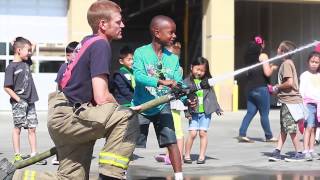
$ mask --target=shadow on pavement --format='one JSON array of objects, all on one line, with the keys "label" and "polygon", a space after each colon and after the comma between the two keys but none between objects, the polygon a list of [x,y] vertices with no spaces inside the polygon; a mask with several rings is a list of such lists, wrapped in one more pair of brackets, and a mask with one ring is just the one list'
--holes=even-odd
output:
[{"label": "shadow on pavement", "polygon": [[[199,176],[194,176],[190,175],[184,176],[184,180],[207,180],[218,179],[239,180],[262,180],[260,179],[269,180],[319,180],[320,176],[319,172],[297,172],[293,173],[285,172],[276,172],[273,174],[259,174],[253,173],[255,174],[235,175],[221,175],[205,176],[207,175]],[[147,177],[135,176],[133,177],[129,177],[128,180],[174,180],[174,176],[158,177]]]}]

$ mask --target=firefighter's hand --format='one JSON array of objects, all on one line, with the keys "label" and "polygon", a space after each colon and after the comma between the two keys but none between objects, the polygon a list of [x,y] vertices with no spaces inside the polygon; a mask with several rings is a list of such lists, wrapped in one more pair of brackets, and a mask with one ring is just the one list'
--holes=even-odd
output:
[{"label": "firefighter's hand", "polygon": [[132,110],[137,111],[141,110],[142,107],[140,105],[136,106],[130,107]]}]

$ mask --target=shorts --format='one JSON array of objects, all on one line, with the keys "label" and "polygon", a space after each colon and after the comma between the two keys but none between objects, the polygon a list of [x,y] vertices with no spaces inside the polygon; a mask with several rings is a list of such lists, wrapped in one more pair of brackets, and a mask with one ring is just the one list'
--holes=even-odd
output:
[{"label": "shorts", "polygon": [[180,113],[181,111],[179,110],[171,110],[174,124],[175,131],[176,137],[178,139],[184,138],[182,137],[184,136],[181,122],[181,120],[182,122]]},{"label": "shorts", "polygon": [[34,128],[38,125],[38,121],[36,113],[35,104],[33,103],[28,104],[26,101],[22,100],[18,101],[20,102],[11,102],[12,108],[13,117],[14,127],[19,128],[23,127],[23,128],[27,129],[30,128]]},{"label": "shorts", "polygon": [[[158,142],[159,147],[161,148],[166,147],[171,144],[175,144],[177,143],[176,139],[175,130],[174,126],[173,119],[169,105],[166,105],[158,114],[150,116],[147,116],[139,114],[138,117],[140,123],[143,122],[152,122],[154,127]],[[145,123],[141,124],[140,125],[140,134],[136,144],[137,149],[138,148],[145,148],[146,146],[148,133],[149,131],[149,124]]]},{"label": "shorts", "polygon": [[308,114],[309,112],[308,117],[305,121],[305,127],[307,127],[312,128],[317,127],[318,124],[317,119],[317,105],[315,104],[307,104]]},{"label": "shorts", "polygon": [[280,111],[280,123],[281,131],[287,133],[297,133],[297,125],[294,119],[289,111],[288,106],[287,108],[286,104],[282,103],[282,105]]},{"label": "shorts", "polygon": [[211,120],[211,114],[207,115],[204,113],[195,113],[193,114],[192,115],[192,120],[189,121],[189,126],[188,130],[190,131],[191,130],[202,130],[207,131],[209,128]]}]

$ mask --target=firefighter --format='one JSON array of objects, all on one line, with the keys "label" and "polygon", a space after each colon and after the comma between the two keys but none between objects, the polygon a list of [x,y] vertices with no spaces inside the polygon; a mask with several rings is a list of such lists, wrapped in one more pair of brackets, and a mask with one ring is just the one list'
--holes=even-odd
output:
[{"label": "firefighter", "polygon": [[[129,159],[134,150],[136,140],[139,134],[139,127],[137,119],[132,109],[118,105],[116,101],[108,89],[108,82],[109,70],[111,62],[111,53],[110,40],[122,39],[122,28],[124,28],[121,15],[121,9],[116,3],[106,0],[100,0],[93,3],[90,7],[87,13],[87,20],[92,29],[93,34],[85,37],[81,42],[81,47],[76,51],[78,52],[64,73],[60,82],[61,90],[53,93],[49,95],[48,122],[47,124],[50,135],[57,149],[60,163],[57,172],[53,173],[46,173],[27,170],[19,170],[15,172],[13,179],[48,180],[46,179],[85,180],[89,179],[89,175],[90,167],[94,145],[96,140],[100,138],[106,138],[106,142],[99,155],[99,179],[125,179],[125,173],[128,167]],[[138,110],[138,107],[133,107],[134,110]]]}]

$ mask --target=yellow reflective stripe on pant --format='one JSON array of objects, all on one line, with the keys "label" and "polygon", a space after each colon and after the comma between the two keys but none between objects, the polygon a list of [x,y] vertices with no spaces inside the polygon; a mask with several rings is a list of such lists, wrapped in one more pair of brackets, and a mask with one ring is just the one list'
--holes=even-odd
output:
[{"label": "yellow reflective stripe on pant", "polygon": [[26,170],[25,169],[23,176],[23,180],[35,180],[36,171]]},{"label": "yellow reflective stripe on pant", "polygon": [[99,157],[99,163],[102,164],[107,164],[122,168],[122,169],[126,169],[128,168],[129,158],[123,156],[108,152],[100,152]]}]

